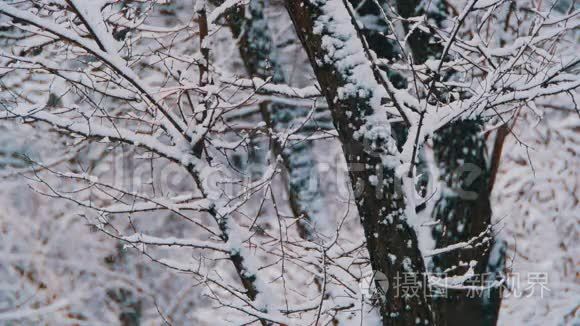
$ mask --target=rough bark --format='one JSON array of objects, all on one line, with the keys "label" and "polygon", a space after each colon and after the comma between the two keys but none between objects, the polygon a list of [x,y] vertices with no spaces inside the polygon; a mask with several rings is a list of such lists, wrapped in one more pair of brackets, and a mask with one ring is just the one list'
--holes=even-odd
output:
[{"label": "rough bark", "polygon": [[[491,208],[488,189],[489,175],[485,158],[485,140],[481,135],[482,125],[480,121],[468,120],[452,124],[439,132],[434,138],[434,150],[444,188],[439,199],[434,208],[433,217],[441,222],[433,230],[437,249],[461,242],[468,241],[490,231]],[[482,294],[464,290],[449,290],[446,296],[434,300],[441,325],[463,325],[470,323],[485,325],[485,306]],[[473,285],[481,285],[481,276],[486,273],[492,236],[489,233],[489,241],[482,241],[480,245],[453,251],[433,257],[433,271],[439,273],[449,270],[446,274],[450,276],[466,274],[468,262],[477,261],[474,271],[476,276],[473,280]]]},{"label": "rough bark", "polygon": [[[433,211],[433,218],[441,223],[432,230],[437,249],[478,237],[487,232],[490,240],[469,249],[455,250],[433,258],[432,271],[440,273],[446,271],[449,276],[461,275],[465,273],[470,261],[478,261],[474,269],[477,276],[476,285],[481,285],[482,275],[490,272],[492,280],[502,262],[490,263],[489,254],[494,242],[490,227],[492,212],[490,204],[490,193],[492,180],[485,154],[487,149],[483,133],[484,120],[479,119],[455,122],[440,130],[434,137],[434,154],[440,173],[440,180],[444,187]],[[433,302],[437,316],[438,324],[451,326],[468,324],[495,325],[497,318],[501,299],[499,290],[485,291],[479,295],[465,290],[449,290],[445,297],[435,298]],[[409,36],[409,43],[415,63],[420,64],[431,58],[440,60],[442,48],[431,35],[417,29]],[[425,14],[424,9],[420,7],[420,1],[399,0],[396,5],[401,17],[411,17]],[[433,3],[427,14],[430,19],[438,23],[442,22],[446,15],[446,5],[444,1],[438,1]],[[442,101],[446,94],[436,94]]]},{"label": "rough bark", "polygon": [[[396,285],[403,274],[423,275],[424,263],[417,245],[417,239],[414,229],[408,223],[405,213],[405,198],[395,190],[397,181],[394,168],[383,163],[381,158],[396,149],[391,135],[373,134],[371,125],[375,114],[375,107],[371,104],[372,90],[367,89],[363,92],[341,92],[345,86],[358,88],[349,78],[352,70],[365,63],[357,62],[345,70],[323,46],[323,38],[327,37],[328,42],[338,41],[334,44],[337,51],[345,48],[344,43],[350,40],[335,38],[328,24],[319,24],[318,19],[329,19],[330,23],[339,16],[325,14],[323,10],[328,3],[324,1],[310,2],[293,1],[287,0],[286,5],[296,31],[307,53],[316,76],[330,109],[349,168],[349,174],[359,214],[364,230],[373,271],[383,273],[390,286],[384,290],[380,308],[384,325],[414,325],[418,323],[433,324],[428,296],[423,296],[423,283],[420,276],[410,285],[419,289],[420,295],[408,296],[402,295]],[[340,21],[341,31],[348,28],[355,29],[353,22]],[[346,4],[341,1],[330,1],[333,9]],[[378,177],[378,183],[368,181]],[[346,7],[338,9],[343,13]],[[369,75],[369,79],[377,76]]]}]

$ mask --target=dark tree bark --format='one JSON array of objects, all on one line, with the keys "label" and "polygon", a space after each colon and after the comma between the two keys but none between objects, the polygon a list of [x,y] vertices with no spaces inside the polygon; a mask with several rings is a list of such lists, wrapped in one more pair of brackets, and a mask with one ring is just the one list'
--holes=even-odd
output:
[{"label": "dark tree bark", "polygon": [[[498,272],[497,267],[502,265],[501,260],[490,263],[490,250],[494,243],[491,227],[491,218],[490,193],[492,180],[488,162],[486,158],[486,141],[483,135],[484,120],[480,119],[472,119],[453,123],[437,132],[434,137],[434,152],[440,175],[440,180],[444,185],[433,212],[433,218],[441,222],[432,230],[437,248],[441,248],[460,242],[465,242],[477,237],[481,240],[485,237],[490,241],[481,241],[479,245],[472,248],[457,250],[433,257],[431,270],[438,273],[446,271],[448,276],[462,275],[466,272],[471,261],[477,262],[474,270],[477,280],[473,279],[475,285],[481,285],[482,276],[490,271],[490,278],[483,281],[491,281]],[[445,297],[436,298],[433,300],[439,324],[452,326],[469,324],[486,325],[495,325],[499,311],[500,291],[496,289],[476,294],[463,290],[449,290]],[[431,58],[440,60],[443,48],[430,34],[417,29],[411,35],[408,40],[415,63],[420,64]],[[411,17],[425,14],[424,9],[420,7],[420,1],[410,0],[399,0],[396,5],[401,17]],[[437,7],[430,9],[427,14],[429,19],[439,24],[445,19],[447,9],[445,1],[437,2]],[[445,101],[446,94],[435,94],[440,101]],[[409,26],[404,27],[409,31]]]},{"label": "dark tree bark", "polygon": [[[396,191],[397,178],[393,166],[384,163],[383,158],[396,151],[395,140],[389,135],[373,132],[376,106],[372,105],[373,90],[356,84],[356,77],[351,77],[356,69],[370,65],[362,44],[350,44],[352,36],[358,39],[360,35],[346,35],[350,30],[360,34],[351,20],[344,20],[347,8],[342,1],[332,1],[332,9],[339,12],[324,12],[329,8],[326,1],[308,2],[287,0],[286,5],[296,31],[307,53],[316,76],[330,109],[349,168],[350,179],[355,195],[355,200],[364,230],[373,271],[383,273],[390,286],[386,288],[380,306],[384,325],[415,325],[419,322],[425,324],[433,324],[432,315],[428,296],[423,295],[424,285],[420,276],[411,285],[419,289],[419,295],[403,296],[395,286],[403,274],[423,275],[425,264],[418,248],[416,233],[407,221],[405,211],[405,200],[402,194]],[[347,56],[352,56],[358,60],[347,61],[329,52],[322,42],[324,37],[326,42],[331,42],[335,51],[348,50]],[[369,74],[366,79],[378,79],[376,71],[370,69],[374,72]],[[340,26],[340,33],[336,33],[336,25]],[[350,92],[344,89],[359,89]],[[379,182],[368,182],[376,178]],[[329,20],[323,24],[320,20]]]},{"label": "dark tree bark", "polygon": [[[477,237],[481,239],[488,235],[490,240],[476,247],[447,253],[433,258],[432,271],[441,272],[463,262],[464,266],[455,269],[447,274],[451,276],[464,274],[470,261],[477,261],[474,272],[480,276],[488,273],[487,282],[494,280],[503,269],[503,242],[495,244],[490,229],[491,218],[490,193],[501,150],[501,145],[505,136],[504,128],[497,137],[492,164],[486,159],[486,142],[482,134],[484,121],[480,119],[456,122],[444,128],[434,136],[434,150],[442,181],[446,186],[433,212],[434,218],[442,222],[433,232],[436,242],[436,247],[440,248]],[[443,325],[463,325],[469,322],[484,325],[496,325],[501,299],[499,289],[490,289],[473,298],[465,291],[449,291],[448,298],[437,298],[433,300],[437,316],[437,323]],[[379,58],[392,59],[402,52],[391,41],[380,37],[391,32],[385,24],[380,24],[380,13],[376,3],[352,0],[353,7],[358,8],[359,15],[367,21],[374,21],[375,29],[363,29],[362,31],[370,47]],[[420,64],[431,58],[440,59],[443,47],[431,34],[416,28],[407,39],[415,65]],[[395,2],[398,13],[403,17],[421,16],[424,12],[420,1],[402,0]],[[434,2],[428,13],[428,18],[438,24],[442,23],[447,14],[447,5],[445,1]],[[397,76],[397,72],[388,72],[393,84],[399,87],[406,87]],[[395,134],[400,142],[404,140],[405,126],[399,125]],[[495,245],[494,260],[490,258],[490,248]],[[435,94],[439,100],[445,100],[446,94]],[[405,30],[409,31],[409,26],[405,24]],[[381,5],[386,2],[378,1]]]},{"label": "dark tree bark", "polygon": [[[449,271],[445,274],[451,276],[466,274],[470,261],[477,261],[474,270],[476,276],[473,280],[473,285],[482,286],[481,277],[486,273],[492,236],[490,227],[491,211],[488,188],[489,182],[489,173],[485,156],[485,140],[481,135],[483,123],[472,119],[452,124],[438,132],[434,138],[435,159],[438,164],[444,186],[441,196],[434,208],[433,217],[441,222],[433,230],[437,249],[461,242],[466,242],[478,236],[480,245],[453,251],[433,257],[433,271],[437,273]],[[434,300],[441,325],[464,325],[468,323],[485,325],[485,305],[480,293],[463,290],[448,290],[446,296]],[[483,241],[487,236],[490,241]]]}]

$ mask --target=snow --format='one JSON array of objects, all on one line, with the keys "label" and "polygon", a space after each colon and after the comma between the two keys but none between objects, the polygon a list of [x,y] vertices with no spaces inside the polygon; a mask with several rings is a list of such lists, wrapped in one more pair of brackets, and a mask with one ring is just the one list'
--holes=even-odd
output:
[{"label": "snow", "polygon": [[[386,114],[381,107],[381,98],[386,96],[386,92],[375,79],[369,77],[374,75],[368,59],[363,50],[363,46],[354,29],[348,11],[340,1],[326,1],[321,6],[322,14],[314,27],[314,34],[322,34],[322,46],[327,53],[326,63],[334,66],[346,76],[347,83],[337,90],[339,99],[344,99],[348,97],[355,97],[368,98],[369,105],[374,111],[373,116],[365,118],[377,124],[386,119]],[[384,128],[389,124],[380,124]]]},{"label": "snow", "polygon": [[[314,26],[328,55],[317,63],[345,75],[335,100],[350,103],[341,107],[355,138],[336,130],[311,63],[292,30],[294,25],[278,2],[221,1],[127,3],[73,0],[40,2],[33,9],[28,2],[0,2],[2,32],[0,58],[2,81],[0,92],[0,273],[6,281],[0,285],[0,320],[17,323],[115,325],[126,315],[145,325],[170,324],[245,324],[261,319],[277,324],[382,325],[374,297],[373,272],[357,207],[368,201],[354,196],[343,151],[352,142],[363,142],[370,153],[381,152],[381,160],[369,169],[393,168],[396,175],[386,178],[370,173],[357,181],[375,186],[400,179],[406,205],[377,222],[390,226],[396,221],[408,222],[419,236],[400,244],[404,250],[414,248],[416,239],[427,265],[430,258],[481,246],[496,239],[490,259],[498,265],[507,250],[506,276],[490,286],[510,285],[513,290],[503,299],[499,325],[563,325],[576,323],[578,289],[575,263],[578,252],[577,210],[578,94],[576,30],[578,12],[554,11],[544,2],[527,11],[528,1],[451,1],[462,13],[449,19],[433,38],[445,46],[449,57],[412,65],[404,55],[388,61],[365,49],[354,26],[347,2],[334,0],[303,3],[322,10]],[[456,196],[460,193],[432,182],[440,178],[431,137],[450,122],[482,116],[486,121],[482,137],[491,144],[502,125],[510,126],[493,194],[494,228],[460,242],[433,248],[432,228],[445,226],[445,220],[432,221],[430,212],[439,196]],[[238,8],[251,29],[249,45],[270,50],[259,61],[260,76],[249,74],[239,53],[240,39],[233,38],[226,13]],[[211,85],[198,85],[200,52],[195,11],[207,9],[210,32],[203,45],[210,50]],[[447,278],[431,276],[430,283],[452,289],[483,290],[465,283],[474,273],[475,262],[464,263],[467,273]],[[533,281],[535,273],[547,273],[545,297],[533,296],[529,289],[514,286],[516,273],[525,286]],[[410,17],[411,26],[426,32],[439,1],[422,1],[426,16]],[[384,82],[379,80],[374,66],[395,70],[409,83],[406,89],[396,89],[382,71]],[[450,98],[440,102],[425,99],[434,71],[449,76],[432,84]],[[405,122],[410,123],[405,144],[399,149],[392,137],[391,124]],[[412,273],[416,268],[410,254],[386,254],[386,259]],[[519,10],[512,30],[502,30],[511,3]],[[296,187],[300,212],[299,221],[292,206],[288,185]],[[296,224],[308,220],[312,237],[300,235]],[[365,16],[363,21],[378,29],[381,17]],[[430,178],[425,195],[416,190],[422,178]],[[397,31],[383,36],[390,41],[406,38]],[[388,240],[390,235],[371,230],[370,237]],[[74,5],[85,22],[73,11],[60,6]],[[262,109],[271,114],[272,124],[264,120]],[[256,288],[257,296],[250,301],[248,288]],[[199,142],[205,146],[201,154],[193,149]],[[455,149],[469,155],[474,150],[466,147]],[[460,223],[457,230],[469,231],[470,225]],[[34,163],[21,159],[21,153],[31,157]],[[13,23],[12,16],[30,24]],[[418,317],[416,324],[429,323]]]},{"label": "snow", "polygon": [[216,243],[208,242],[204,242],[194,239],[181,239],[173,237],[165,237],[163,238],[146,235],[140,233],[127,236],[121,237],[121,240],[134,244],[143,244],[159,246],[180,246],[214,250],[217,251],[227,252],[226,246]]},{"label": "snow", "polygon": [[118,43],[107,30],[105,23],[101,14],[101,8],[103,8],[106,2],[105,0],[93,0],[89,1],[79,0],[70,0],[70,3],[77,9],[79,13],[84,19],[90,30],[95,36],[98,41],[99,45],[103,47],[105,51],[112,54],[116,54],[118,50],[121,46]]},{"label": "snow", "polygon": [[63,308],[70,304],[70,300],[62,299],[43,307],[35,309],[20,309],[15,311],[5,312],[0,312],[0,320],[8,321],[15,320],[20,320],[33,317],[44,314],[47,314]]},{"label": "snow", "polygon": [[32,117],[50,124],[56,127],[71,131],[82,135],[89,136],[109,137],[111,139],[120,140],[134,144],[137,146],[143,146],[153,151],[164,155],[172,159],[177,159],[181,157],[182,153],[174,148],[166,145],[153,137],[141,134],[137,134],[129,130],[117,127],[115,128],[97,125],[87,125],[81,120],[73,120],[61,117],[44,111],[40,111],[39,108],[33,108],[21,106],[4,113],[6,117],[13,117],[14,115],[26,117]]}]

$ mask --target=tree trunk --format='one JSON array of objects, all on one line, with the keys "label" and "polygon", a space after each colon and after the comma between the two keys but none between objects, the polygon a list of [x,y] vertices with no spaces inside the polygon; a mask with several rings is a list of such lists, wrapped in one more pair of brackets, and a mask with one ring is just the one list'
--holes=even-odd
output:
[{"label": "tree trunk", "polygon": [[[379,116],[373,97],[380,86],[373,87],[367,83],[377,82],[377,77],[369,62],[360,39],[359,33],[349,16],[348,9],[342,1],[299,2],[287,0],[286,5],[296,31],[307,53],[332,115],[349,169],[349,174],[359,214],[364,230],[369,254],[373,270],[385,277],[379,285],[383,291],[380,308],[384,325],[402,325],[433,324],[429,296],[423,294],[429,290],[423,284],[424,263],[418,247],[415,231],[408,223],[405,212],[406,208],[404,195],[397,191],[396,162],[387,162],[386,158],[397,150],[386,117]],[[416,277],[406,284],[419,292],[414,295],[404,295],[398,285],[403,274]]]},{"label": "tree trunk", "polygon": [[[474,271],[477,276],[472,280],[474,285],[484,285],[495,279],[498,267],[503,265],[501,254],[497,262],[490,264],[489,253],[494,243],[491,230],[490,179],[489,165],[486,159],[486,143],[483,133],[484,120],[478,119],[454,122],[437,132],[434,138],[434,153],[440,175],[440,180],[444,187],[433,211],[433,218],[441,222],[432,230],[437,249],[478,237],[482,239],[487,236],[490,241],[480,241],[481,245],[468,249],[457,250],[433,257],[431,271],[438,273],[446,272],[447,276],[464,275],[471,261],[477,261]],[[484,325],[496,325],[501,298],[499,288],[480,293],[475,293],[464,290],[449,290],[445,297],[437,297],[433,300],[439,324],[451,326],[471,324]],[[428,33],[415,28],[408,41],[416,64],[421,64],[430,58],[440,59],[443,47]],[[399,0],[396,5],[401,17],[411,17],[425,14],[418,0]],[[440,24],[445,18],[447,9],[445,1],[433,3],[427,14],[430,19]],[[435,94],[441,101],[445,101],[446,94]],[[490,273],[489,278],[484,277],[486,273]],[[404,29],[410,30],[407,24]],[[450,269],[461,264],[458,268]]]},{"label": "tree trunk", "polygon": [[[490,227],[491,211],[488,188],[489,182],[489,174],[485,157],[485,140],[481,135],[483,125],[481,121],[467,120],[447,126],[434,136],[434,151],[444,187],[441,191],[441,196],[434,208],[433,217],[440,222],[433,230],[436,247],[441,248],[460,242],[466,242],[478,236],[480,245],[453,251],[433,257],[433,271],[451,276],[465,274],[471,261],[478,261],[474,269],[475,275],[472,285],[481,286],[486,284],[482,278],[486,272],[489,258],[489,253],[493,240]],[[486,315],[485,301],[482,296],[488,293],[459,290],[449,290],[445,296],[434,300],[441,325],[463,325],[467,323],[485,325]],[[486,237],[490,241],[483,241]]]}]

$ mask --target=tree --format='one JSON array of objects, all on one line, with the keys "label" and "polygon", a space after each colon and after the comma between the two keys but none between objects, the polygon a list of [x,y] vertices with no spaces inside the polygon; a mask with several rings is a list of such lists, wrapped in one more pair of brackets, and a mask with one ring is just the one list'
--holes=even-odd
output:
[{"label": "tree", "polygon": [[[34,159],[36,189],[51,197],[66,200],[86,212],[87,221],[103,233],[135,249],[161,266],[191,275],[212,304],[228,309],[237,323],[290,324],[303,320],[313,325],[368,317],[376,305],[383,325],[456,324],[463,321],[447,300],[431,300],[431,291],[442,288],[458,294],[461,305],[469,306],[464,294],[472,277],[488,270],[492,230],[489,197],[499,159],[492,155],[491,165],[486,158],[486,140],[481,134],[489,123],[501,123],[492,153],[498,152],[512,120],[525,105],[535,111],[535,101],[545,97],[572,92],[579,86],[576,57],[561,47],[577,26],[575,8],[559,13],[546,4],[472,0],[459,4],[405,2],[355,1],[285,1],[286,14],[277,18],[295,30],[284,45],[277,44],[278,31],[265,19],[267,7],[262,0],[196,2],[170,14],[160,1],[68,1],[1,2],[0,11],[17,41],[0,54],[10,81],[21,75],[29,79],[24,84],[3,86],[2,117],[31,125],[73,159],[50,164]],[[348,170],[349,195],[361,221],[357,229],[346,204],[340,217],[322,213],[324,200],[333,194],[323,189],[312,189],[316,143],[329,140],[341,148]],[[418,164],[427,151],[433,151],[444,185],[435,204],[435,249],[427,252],[419,242],[420,210],[431,201],[434,192],[425,191]],[[236,155],[253,152],[255,144],[268,141],[271,154],[257,177],[237,168]],[[377,296],[360,300],[360,283],[370,271],[376,277]],[[476,183],[455,171],[469,161],[484,171]],[[177,224],[152,225],[142,220],[162,215],[182,221]],[[509,20],[510,13],[520,11],[531,16],[522,23]],[[426,260],[430,256],[437,271],[445,271],[447,275],[429,275]],[[504,279],[500,277],[488,287],[476,285],[476,289],[498,291]],[[330,115],[334,128],[315,123],[319,115]],[[292,67],[308,77],[294,82],[289,76]],[[302,51],[295,59],[283,50],[284,46]],[[406,286],[422,294],[401,293],[402,276]],[[85,153],[100,153],[98,160],[87,160]],[[473,311],[481,311],[482,302],[475,300]],[[448,190],[461,191],[464,197],[451,196]],[[63,179],[70,183],[65,188],[55,182]],[[507,8],[508,18],[495,13]]]}]

